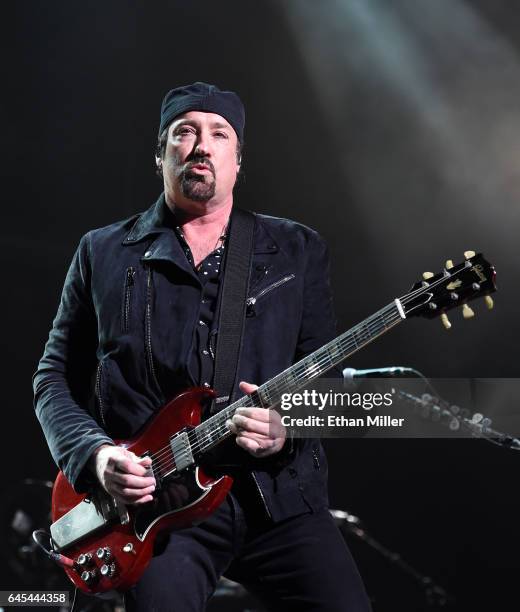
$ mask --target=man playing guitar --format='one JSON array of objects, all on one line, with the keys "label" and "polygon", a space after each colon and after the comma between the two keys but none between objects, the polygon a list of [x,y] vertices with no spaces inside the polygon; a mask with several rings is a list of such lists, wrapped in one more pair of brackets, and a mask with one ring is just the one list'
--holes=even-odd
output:
[{"label": "man playing guitar", "polygon": [[[55,461],[78,494],[99,485],[124,506],[144,507],[155,499],[157,483],[150,456],[139,456],[113,441],[134,436],[167,400],[189,387],[212,387],[218,330],[220,289],[227,268],[226,252],[234,186],[240,171],[245,115],[238,95],[201,82],[171,90],[163,100],[156,164],[165,189],[155,204],[144,213],[86,234],[81,241],[65,281],[61,303],[34,381],[36,411]],[[243,583],[271,609],[365,612],[369,606],[359,574],[341,536],[328,512],[326,459],[318,440],[289,440],[276,410],[245,406],[226,422],[234,440],[219,456],[217,464],[234,477],[233,488],[217,509],[203,522],[169,532],[156,544],[155,555],[125,598],[127,610],[203,611],[222,574]],[[335,337],[326,247],[315,231],[293,221],[257,214],[255,218],[252,261],[242,345],[233,397],[254,393],[258,386]]]}]

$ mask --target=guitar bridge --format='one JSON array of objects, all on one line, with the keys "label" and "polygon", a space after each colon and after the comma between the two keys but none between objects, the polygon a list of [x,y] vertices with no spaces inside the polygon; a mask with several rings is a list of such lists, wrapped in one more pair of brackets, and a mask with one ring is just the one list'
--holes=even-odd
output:
[{"label": "guitar bridge", "polygon": [[88,497],[75,506],[50,526],[51,537],[57,550],[62,550],[81,539],[91,534],[114,520],[118,518],[118,511],[116,507],[114,499],[105,494],[101,494],[98,496],[94,493],[92,497]]}]

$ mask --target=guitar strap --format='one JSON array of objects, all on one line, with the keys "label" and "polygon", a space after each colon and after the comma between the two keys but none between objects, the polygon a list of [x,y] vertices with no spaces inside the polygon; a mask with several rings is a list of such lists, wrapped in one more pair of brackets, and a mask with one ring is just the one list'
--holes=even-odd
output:
[{"label": "guitar strap", "polygon": [[212,413],[217,412],[228,404],[232,399],[231,395],[236,381],[243,336],[246,310],[246,304],[252,258],[255,221],[255,214],[235,207],[232,213],[230,221],[228,244],[226,250],[226,258],[220,302],[213,387],[217,395],[211,409]]}]

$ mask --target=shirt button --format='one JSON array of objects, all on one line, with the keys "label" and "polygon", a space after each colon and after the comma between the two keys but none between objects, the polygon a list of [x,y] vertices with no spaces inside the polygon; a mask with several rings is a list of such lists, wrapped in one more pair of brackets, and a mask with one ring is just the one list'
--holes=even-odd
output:
[{"label": "shirt button", "polygon": [[149,250],[145,252],[144,257],[150,257],[152,255],[152,251]]},{"label": "shirt button", "polygon": [[210,387],[209,383],[205,382],[203,384],[204,387],[208,388]]},{"label": "shirt button", "polygon": [[207,325],[203,322],[205,321],[199,320],[199,324],[200,326],[204,326]]},{"label": "shirt button", "polygon": [[203,349],[202,352],[203,355],[207,355],[210,353],[205,349]]}]

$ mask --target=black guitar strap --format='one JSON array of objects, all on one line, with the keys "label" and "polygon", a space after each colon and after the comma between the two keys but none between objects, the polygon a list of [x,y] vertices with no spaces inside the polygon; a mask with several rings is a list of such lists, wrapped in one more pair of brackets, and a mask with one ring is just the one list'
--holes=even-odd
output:
[{"label": "black guitar strap", "polygon": [[211,411],[216,412],[225,406],[232,400],[231,395],[237,376],[245,319],[247,294],[252,260],[255,219],[254,213],[237,208],[232,211],[230,223],[223,282],[221,293],[217,340],[215,356],[215,365],[213,387],[217,395]]}]

